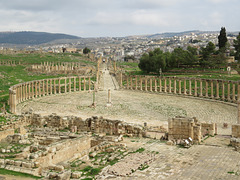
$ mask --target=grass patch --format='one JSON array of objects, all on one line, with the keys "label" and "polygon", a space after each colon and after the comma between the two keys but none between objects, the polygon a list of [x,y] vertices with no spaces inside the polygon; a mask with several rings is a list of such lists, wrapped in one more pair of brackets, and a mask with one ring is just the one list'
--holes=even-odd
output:
[{"label": "grass patch", "polygon": [[26,177],[36,179],[41,179],[41,177],[34,176],[26,173],[17,172],[9,170],[8,170],[1,168],[0,169],[0,174],[7,175],[11,175],[15,176]]},{"label": "grass patch", "polygon": [[139,149],[134,152],[136,153],[139,152],[137,153],[141,153],[146,150],[143,148],[139,148]]}]

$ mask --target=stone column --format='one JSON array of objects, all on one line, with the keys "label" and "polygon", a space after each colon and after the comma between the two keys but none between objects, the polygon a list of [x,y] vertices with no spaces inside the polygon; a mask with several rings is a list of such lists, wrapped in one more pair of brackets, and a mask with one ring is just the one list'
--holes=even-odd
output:
[{"label": "stone column", "polygon": [[205,84],[206,82],[205,86],[206,90],[205,97],[208,97],[208,81],[206,79]]},{"label": "stone column", "polygon": [[140,76],[140,91],[144,90],[142,88],[142,76]]},{"label": "stone column", "polygon": [[147,88],[148,84],[147,86],[148,80],[146,76],[145,78],[145,91],[147,91]]},{"label": "stone column", "polygon": [[172,86],[171,88],[171,86],[172,82],[170,76],[169,78],[169,93],[171,93]]},{"label": "stone column", "polygon": [[225,85],[223,80],[222,83],[222,100],[225,100]]},{"label": "stone column", "polygon": [[174,94],[178,93],[177,92],[177,85],[176,78],[174,78]]},{"label": "stone column", "polygon": [[236,102],[235,91],[235,83],[233,83],[232,86],[232,101],[235,102]]},{"label": "stone column", "polygon": [[76,77],[74,77],[74,93],[76,90]]},{"label": "stone column", "polygon": [[211,80],[211,97],[213,100],[214,96],[214,92],[213,89],[214,91],[213,86],[213,80]]},{"label": "stone column", "polygon": [[152,77],[150,77],[150,92],[152,92]]},{"label": "stone column", "polygon": [[187,95],[187,93],[186,90],[187,92],[186,85],[186,78],[184,78],[184,95]]},{"label": "stone column", "polygon": [[162,92],[162,80],[160,76],[159,81],[159,92]]},{"label": "stone column", "polygon": [[237,101],[238,107],[238,115],[237,124],[240,124],[240,101],[239,100]]},{"label": "stone column", "polygon": [[88,89],[90,92],[91,88],[91,79],[92,78],[88,77],[89,88]]},{"label": "stone column", "polygon": [[61,78],[58,78],[58,92],[60,95],[61,91]]},{"label": "stone column", "polygon": [[194,82],[195,87],[194,88],[194,95],[196,98],[198,94],[196,93],[198,92],[197,85],[197,79],[195,79]]},{"label": "stone column", "polygon": [[132,91],[133,87],[132,76],[130,76],[130,88]]},{"label": "stone column", "polygon": [[11,95],[12,93],[11,98],[11,112],[14,114],[16,114],[16,107],[17,103],[16,98],[16,90],[12,90]]},{"label": "stone column", "polygon": [[84,91],[86,91],[86,77],[84,77]]},{"label": "stone column", "polygon": [[139,89],[138,88],[138,76],[135,76],[135,90]]},{"label": "stone column", "polygon": [[127,89],[129,89],[129,76],[127,76]]},{"label": "stone column", "polygon": [[120,88],[122,88],[123,79],[122,74],[122,70],[120,73]]},{"label": "stone column", "polygon": [[37,99],[38,95],[38,81],[35,81],[35,96]]},{"label": "stone column", "polygon": [[46,95],[49,95],[49,86],[48,81],[50,80],[46,79]]},{"label": "stone column", "polygon": [[181,94],[181,79],[179,79],[179,94]]},{"label": "stone column", "polygon": [[237,100],[240,100],[240,84],[237,85],[238,89]]},{"label": "stone column", "polygon": [[64,81],[64,93],[67,93],[67,78],[65,76]]},{"label": "stone column", "polygon": [[46,93],[45,88],[45,80],[42,80],[42,84],[43,92],[43,96],[47,95],[44,93]]},{"label": "stone column", "polygon": [[50,95],[52,95],[53,90],[52,85],[53,87],[52,83],[52,79],[49,80],[50,91]]},{"label": "stone column", "polygon": [[203,95],[203,92],[202,79],[200,79],[200,97],[204,96]]},{"label": "stone column", "polygon": [[32,88],[31,94],[31,98],[34,98],[34,82],[31,82],[31,90]]},{"label": "stone column", "polygon": [[154,79],[155,91],[156,93],[157,91],[157,78],[155,77]]},{"label": "stone column", "polygon": [[229,91],[231,91],[230,88],[230,81],[227,81],[228,85],[226,86],[228,86],[227,95],[227,99],[230,103],[231,100],[230,95],[231,92]]},{"label": "stone column", "polygon": [[53,79],[54,85],[54,94],[56,94],[56,79]]},{"label": "stone column", "polygon": [[216,99],[217,99],[221,98],[219,96],[219,82],[220,81],[216,80]]},{"label": "stone column", "polygon": [[71,77],[67,78],[69,79],[69,86],[68,89],[69,87],[69,92],[71,92]]},{"label": "stone column", "polygon": [[79,91],[81,91],[81,77],[79,75]]},{"label": "stone column", "polygon": [[108,102],[106,103],[111,104],[111,89],[108,89]]},{"label": "stone column", "polygon": [[192,96],[192,82],[190,78],[189,81],[189,95]]},{"label": "stone column", "polygon": [[167,80],[168,79],[164,78],[164,91],[166,94],[167,90]]},{"label": "stone column", "polygon": [[28,83],[25,83],[25,100],[29,99],[28,98]]},{"label": "stone column", "polygon": [[23,84],[22,85],[23,96],[22,101],[25,101],[26,94],[26,90],[25,86],[27,85]]},{"label": "stone column", "polygon": [[41,82],[42,81],[38,80],[38,84],[39,92],[39,97],[41,97],[42,93],[41,86]]}]

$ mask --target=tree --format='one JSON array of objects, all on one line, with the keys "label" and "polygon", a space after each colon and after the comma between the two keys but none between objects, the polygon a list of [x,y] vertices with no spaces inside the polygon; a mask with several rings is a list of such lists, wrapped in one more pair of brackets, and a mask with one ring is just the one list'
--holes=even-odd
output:
[{"label": "tree", "polygon": [[158,73],[160,68],[163,70],[161,71],[165,71],[166,67],[166,57],[164,53],[158,48],[153,51],[148,52],[148,54],[146,53],[144,53],[140,59],[139,68],[143,71],[147,72],[147,73],[151,72]]},{"label": "tree", "polygon": [[239,31],[239,35],[238,35],[236,40],[234,40],[234,44],[235,50],[236,51],[235,56],[236,60],[240,60],[240,33]]},{"label": "tree", "polygon": [[86,54],[90,53],[92,51],[86,47],[83,49],[83,53]]},{"label": "tree", "polygon": [[220,35],[218,37],[218,42],[219,50],[223,52],[225,52],[226,48],[226,44],[228,40],[227,41],[226,31],[225,27],[222,27],[220,31]]},{"label": "tree", "polygon": [[200,52],[201,54],[200,66],[204,67],[209,66],[213,66],[213,64],[212,59],[211,59],[213,55],[216,51],[215,50],[216,47],[215,46],[212,42],[209,42],[205,48],[203,47],[202,47]]}]

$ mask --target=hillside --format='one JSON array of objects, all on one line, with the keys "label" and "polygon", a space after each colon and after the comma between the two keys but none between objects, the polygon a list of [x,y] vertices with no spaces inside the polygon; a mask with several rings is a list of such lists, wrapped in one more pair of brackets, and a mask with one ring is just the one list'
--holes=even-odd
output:
[{"label": "hillside", "polygon": [[34,32],[28,31],[25,31],[21,32],[0,32],[0,44],[18,44],[33,45],[37,45],[45,43],[48,43],[52,41],[64,39],[79,39],[80,37],[70,35],[62,34],[58,34],[42,32]]}]

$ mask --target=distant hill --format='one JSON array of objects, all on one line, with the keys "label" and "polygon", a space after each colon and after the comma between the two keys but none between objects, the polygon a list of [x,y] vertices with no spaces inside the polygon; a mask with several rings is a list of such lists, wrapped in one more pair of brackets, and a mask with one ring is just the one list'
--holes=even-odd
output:
[{"label": "distant hill", "polygon": [[80,37],[64,34],[55,33],[37,32],[28,31],[25,31],[21,32],[0,32],[0,44],[18,44],[33,45],[37,45],[45,43],[48,43],[52,41],[64,39],[80,39]]}]

